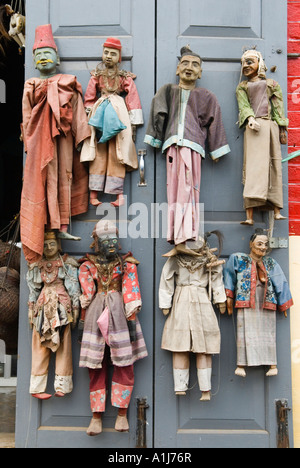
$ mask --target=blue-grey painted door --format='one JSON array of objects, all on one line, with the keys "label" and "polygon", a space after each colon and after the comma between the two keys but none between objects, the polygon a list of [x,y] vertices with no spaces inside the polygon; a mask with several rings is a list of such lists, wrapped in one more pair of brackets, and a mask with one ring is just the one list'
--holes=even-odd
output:
[{"label": "blue-grey painted door", "polygon": [[[244,49],[255,46],[263,55],[269,70],[267,75],[280,83],[286,97],[286,2],[281,0],[209,0],[159,0],[157,14],[157,88],[169,82],[174,83],[180,48],[187,44],[203,58],[203,73],[199,85],[211,90],[219,100],[231,152],[215,164],[207,157],[202,165],[200,200],[204,208],[204,231],[219,229],[224,235],[223,258],[236,251],[248,252],[250,236],[254,229],[239,224],[244,218],[242,194],[243,135],[237,124],[238,112],[235,95],[235,90],[240,78],[240,59]],[[277,321],[277,345],[279,376],[267,379],[262,368],[252,369],[245,379],[235,376],[236,358],[236,328],[232,317],[218,315],[221,333],[221,354],[213,358],[212,397],[211,402],[201,402],[194,362],[191,366],[190,390],[186,396],[175,397],[173,389],[172,362],[171,353],[160,349],[161,337],[165,319],[156,302],[155,325],[156,348],[155,405],[155,433],[154,442],[156,447],[275,447],[277,429],[275,400],[285,398],[291,403],[289,320],[280,315]],[[157,151],[156,160],[156,202],[161,203],[166,202],[166,174],[164,157]],[[171,249],[164,238],[156,241],[156,289],[158,288],[161,271],[165,261],[161,256]],[[277,260],[288,276],[288,249],[279,249],[272,252],[272,256]],[[273,236],[288,238],[288,221],[275,223]],[[269,228],[269,216],[265,212],[256,218],[255,227]],[[284,214],[288,217],[287,184],[287,170],[284,166]],[[292,444],[292,418],[290,417],[290,441]],[[275,73],[270,72],[272,67],[277,67]],[[283,158],[287,149],[283,146]]]},{"label": "blue-grey painted door", "polygon": [[[31,357],[31,333],[27,323],[28,290],[25,282],[26,264],[22,263],[17,404],[16,443],[17,447],[134,447],[136,443],[136,398],[148,398],[146,441],[147,447],[276,447],[276,419],[275,400],[285,398],[291,403],[289,336],[289,320],[277,317],[279,376],[267,381],[261,368],[250,371],[246,380],[235,377],[235,323],[231,317],[223,316],[219,318],[222,339],[221,354],[213,360],[212,401],[204,403],[199,401],[195,369],[191,368],[191,391],[181,400],[174,396],[171,355],[160,348],[161,335],[165,319],[158,307],[157,295],[159,279],[164,262],[161,255],[171,249],[164,236],[165,218],[156,216],[160,208],[164,214],[166,198],[166,174],[164,157],[144,145],[143,140],[152,98],[156,89],[168,82],[175,82],[177,60],[181,46],[188,44],[203,57],[203,74],[200,85],[214,91],[220,103],[231,152],[215,165],[207,158],[202,166],[201,201],[204,205],[205,230],[220,229],[224,234],[223,258],[236,251],[247,251],[251,229],[239,223],[244,216],[242,198],[242,134],[237,125],[237,107],[235,99],[235,89],[240,77],[240,59],[244,47],[256,46],[264,55],[268,68],[277,67],[274,77],[286,92],[286,1],[280,0],[154,0],[113,0],[109,3],[102,0],[26,0],[27,29],[26,40],[26,78],[36,75],[31,55],[35,26],[51,22],[61,58],[60,71],[77,75],[85,91],[91,70],[99,61],[103,41],[108,36],[120,37],[123,45],[123,68],[135,72],[146,124],[137,133],[137,149],[147,149],[145,160],[146,186],[138,186],[139,172],[133,172],[127,177],[125,186],[128,208],[122,213],[120,226],[131,234],[122,240],[123,251],[131,250],[140,261],[139,274],[144,305],[140,317],[150,357],[137,363],[135,369],[136,384],[129,412],[130,432],[122,434],[113,431],[115,412],[109,407],[105,415],[103,435],[93,438],[84,434],[90,419],[88,376],[84,369],[78,369],[79,347],[75,331],[73,336],[74,388],[72,394],[62,399],[53,398],[45,402],[37,402],[28,394]],[[92,207],[85,215],[72,220],[72,232],[83,237],[80,243],[64,243],[64,251],[79,257],[89,249],[91,231],[100,214]],[[288,249],[273,250],[273,255],[288,274]],[[284,221],[275,225],[273,237],[288,237],[288,223]],[[267,214],[256,217],[256,226],[268,227]],[[287,215],[287,173],[284,167],[284,189],[285,209],[283,213]],[[292,442],[292,422],[290,417],[290,438]],[[139,228],[140,236],[133,235]]]},{"label": "blue-grey painted door", "polygon": [[[72,233],[83,238],[80,242],[63,242],[63,250],[78,258],[90,251],[91,235],[96,222],[102,217],[115,217],[120,232],[122,252],[131,251],[140,262],[138,269],[143,305],[139,317],[144,334],[149,356],[135,364],[135,384],[129,411],[130,432],[118,433],[114,429],[117,408],[111,408],[109,397],[104,419],[104,432],[98,437],[88,437],[85,432],[91,417],[89,398],[89,381],[87,369],[79,369],[79,347],[76,329],[73,334],[74,391],[62,399],[53,397],[49,400],[41,402],[29,396],[29,384],[31,361],[31,331],[28,326],[27,317],[28,289],[25,280],[27,268],[23,261],[20,307],[20,329],[17,401],[16,446],[25,447],[136,447],[137,399],[146,398],[149,408],[147,415],[148,428],[145,443],[152,447],[152,441],[153,335],[153,239],[143,230],[147,217],[145,210],[154,198],[154,159],[147,162],[145,175],[147,186],[139,186],[140,176],[138,170],[126,175],[124,193],[127,198],[125,206],[114,211],[110,204],[111,198],[102,198],[103,204],[100,209],[91,207],[85,215],[72,219]],[[149,113],[151,98],[154,92],[154,52],[155,40],[154,27],[155,21],[154,4],[153,0],[112,0],[108,2],[101,0],[50,0],[26,0],[26,79],[36,75],[32,57],[32,50],[36,26],[51,23],[61,62],[59,72],[76,75],[85,92],[90,76],[90,72],[99,62],[102,55],[102,47],[106,37],[119,37],[122,43],[122,68],[133,72],[137,77],[135,81],[140,97],[145,118]],[[137,129],[136,150],[143,149],[144,127]],[[48,381],[48,392],[53,394],[53,362]],[[147,18],[146,23],[140,18]],[[107,214],[105,208],[111,211]]]}]

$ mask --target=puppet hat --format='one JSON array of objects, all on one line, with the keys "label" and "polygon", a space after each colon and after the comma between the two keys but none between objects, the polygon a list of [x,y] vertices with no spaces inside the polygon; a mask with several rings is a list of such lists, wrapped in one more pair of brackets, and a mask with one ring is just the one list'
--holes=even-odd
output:
[{"label": "puppet hat", "polygon": [[121,54],[122,46],[120,40],[116,38],[110,37],[109,38],[108,37],[103,45],[103,47],[106,47],[119,50],[120,53],[119,62],[121,62]]},{"label": "puppet hat", "polygon": [[39,48],[42,48],[47,47],[52,48],[57,51],[57,47],[54,41],[51,24],[46,24],[48,25],[42,25],[37,27],[35,33],[35,40],[33,48],[33,52],[34,51]]}]

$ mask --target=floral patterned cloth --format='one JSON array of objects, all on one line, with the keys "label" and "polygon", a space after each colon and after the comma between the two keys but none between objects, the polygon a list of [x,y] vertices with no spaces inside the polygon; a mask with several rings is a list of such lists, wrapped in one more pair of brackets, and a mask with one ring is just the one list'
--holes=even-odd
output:
[{"label": "floral patterned cloth", "polygon": [[[137,337],[136,341],[131,342],[127,323],[127,319],[134,313],[139,311],[142,304],[137,272],[137,267],[132,258],[127,258],[122,265],[121,258],[119,263],[114,266],[110,280],[107,284],[106,290],[100,290],[101,284],[99,277],[100,272],[97,266],[97,256],[88,255],[87,260],[79,268],[79,280],[81,284],[83,294],[80,298],[82,308],[86,309],[85,322],[80,355],[80,367],[87,367],[93,369],[101,368],[106,344],[109,346],[112,363],[117,366],[127,366],[132,364],[137,360],[147,356],[147,351],[141,327],[138,319],[136,316],[136,327]],[[108,309],[109,313],[107,337],[102,335],[97,322],[102,313]]]},{"label": "floral patterned cloth", "polygon": [[291,293],[285,276],[279,264],[272,257],[264,257],[258,265],[249,255],[242,253],[235,253],[230,256],[224,268],[224,282],[227,296],[235,299],[235,308],[251,308],[255,309],[255,298],[257,283],[257,267],[261,268],[265,275],[266,279],[264,291],[263,309],[272,310],[277,310],[283,312],[290,308],[293,304]]}]

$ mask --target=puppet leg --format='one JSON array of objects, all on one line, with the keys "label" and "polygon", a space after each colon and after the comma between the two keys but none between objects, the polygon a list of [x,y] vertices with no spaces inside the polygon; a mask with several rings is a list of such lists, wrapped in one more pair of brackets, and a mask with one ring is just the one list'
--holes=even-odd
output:
[{"label": "puppet leg", "polygon": [[211,397],[211,383],[212,363],[212,359],[211,355],[207,355],[202,353],[197,355],[197,372],[199,387],[202,392],[202,396],[200,400],[203,401],[209,401]]},{"label": "puppet leg", "polygon": [[115,430],[122,432],[129,430],[129,426],[127,416],[127,412],[129,405],[134,384],[134,373],[133,364],[128,366],[122,367],[114,366],[114,370],[112,379],[111,400],[112,406],[119,408],[118,413],[115,424]]},{"label": "puppet leg", "polygon": [[73,384],[72,377],[73,373],[72,358],[71,329],[70,323],[65,328],[61,342],[60,346],[56,353],[56,360],[55,379],[54,386],[55,392],[55,396],[59,397],[63,397],[66,393],[71,393],[73,389]]},{"label": "puppet leg", "polygon": [[49,399],[52,395],[45,393],[47,385],[48,374],[48,370],[51,352],[50,349],[45,347],[41,345],[39,334],[34,327],[32,335],[32,363],[30,385],[30,394],[36,398],[41,399]]},{"label": "puppet leg", "polygon": [[186,395],[186,391],[188,390],[189,374],[189,368],[190,364],[189,359],[189,352],[173,352],[173,368],[174,386],[174,390],[176,395]]},{"label": "puppet leg", "polygon": [[98,369],[89,369],[90,385],[90,400],[91,408],[93,415],[88,428],[86,432],[90,436],[94,436],[100,434],[102,431],[102,415],[105,411],[106,395],[107,371],[107,363],[105,358],[102,364],[102,368]]}]

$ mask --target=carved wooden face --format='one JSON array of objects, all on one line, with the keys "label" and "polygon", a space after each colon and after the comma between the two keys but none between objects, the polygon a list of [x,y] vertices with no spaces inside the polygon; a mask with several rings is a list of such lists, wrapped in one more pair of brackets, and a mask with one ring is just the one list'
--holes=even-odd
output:
[{"label": "carved wooden face", "polygon": [[112,68],[116,66],[119,62],[120,54],[119,50],[113,48],[105,47],[103,49],[103,53],[102,58],[103,62],[107,68]]},{"label": "carved wooden face", "polygon": [[55,75],[57,72],[56,68],[59,63],[59,58],[57,52],[53,48],[47,47],[39,48],[34,51],[34,58],[36,67],[40,72],[41,76],[47,76],[47,77]]},{"label": "carved wooden face", "polygon": [[243,60],[242,67],[242,69],[243,75],[249,79],[253,78],[258,75],[259,64],[259,60],[257,57],[253,56],[249,56]]},{"label": "carved wooden face", "polygon": [[116,257],[117,254],[119,249],[119,242],[118,238],[114,235],[113,234],[105,237],[101,237],[98,241],[99,251],[102,256],[106,259],[111,260]]},{"label": "carved wooden face", "polygon": [[50,260],[56,257],[58,252],[59,252],[59,244],[57,240],[53,239],[48,239],[44,241],[44,248],[43,252],[46,259]]},{"label": "carved wooden face", "polygon": [[259,235],[251,242],[250,243],[250,249],[252,254],[259,258],[261,258],[265,256],[269,248],[269,241],[267,236],[265,235]]},{"label": "carved wooden face", "polygon": [[184,55],[180,61],[177,67],[177,75],[179,75],[180,83],[187,85],[191,85],[195,84],[197,79],[201,78],[202,73],[201,62],[199,58],[194,56]]}]

